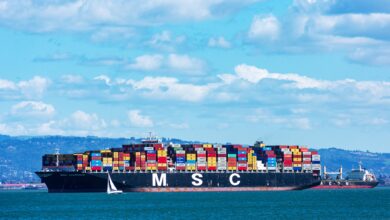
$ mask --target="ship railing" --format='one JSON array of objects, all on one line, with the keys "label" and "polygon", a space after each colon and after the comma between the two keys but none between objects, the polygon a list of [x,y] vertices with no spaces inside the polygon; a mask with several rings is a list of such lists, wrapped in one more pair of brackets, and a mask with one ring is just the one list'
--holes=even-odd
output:
[{"label": "ship railing", "polygon": [[[229,170],[225,169],[227,170],[208,171],[210,170],[191,170],[193,171],[187,170],[111,170],[111,172],[116,173],[314,173],[313,170],[302,170],[300,171],[288,170],[245,170],[247,171],[241,170]],[[81,170],[83,171],[78,171],[76,172],[89,173],[105,173],[110,171],[103,170],[99,171],[95,171]],[[50,169],[43,169],[42,172],[53,172],[60,171],[62,170]],[[62,171],[65,172],[75,172],[73,171]]]}]

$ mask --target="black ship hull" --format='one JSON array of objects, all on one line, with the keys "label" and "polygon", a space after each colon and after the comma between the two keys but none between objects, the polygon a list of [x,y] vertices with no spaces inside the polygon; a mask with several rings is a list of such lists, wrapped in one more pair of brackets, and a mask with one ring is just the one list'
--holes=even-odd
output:
[{"label": "black ship hull", "polygon": [[[111,178],[117,188],[126,192],[170,192],[193,191],[255,191],[278,190],[300,190],[313,187],[320,184],[320,178],[310,173],[261,173],[239,172],[214,173],[210,172],[198,173],[136,173],[128,172],[130,173],[110,173]],[[35,172],[41,179],[42,183],[45,183],[49,192],[106,192],[107,186],[108,173],[61,172]]]}]

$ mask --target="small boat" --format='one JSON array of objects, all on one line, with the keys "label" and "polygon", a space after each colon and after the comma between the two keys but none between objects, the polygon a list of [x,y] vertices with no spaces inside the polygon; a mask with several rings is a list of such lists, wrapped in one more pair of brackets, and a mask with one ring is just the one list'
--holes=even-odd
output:
[{"label": "small boat", "polygon": [[111,178],[109,173],[108,172],[108,177],[107,190],[107,194],[120,194],[124,192],[122,190],[118,190],[114,184]]}]

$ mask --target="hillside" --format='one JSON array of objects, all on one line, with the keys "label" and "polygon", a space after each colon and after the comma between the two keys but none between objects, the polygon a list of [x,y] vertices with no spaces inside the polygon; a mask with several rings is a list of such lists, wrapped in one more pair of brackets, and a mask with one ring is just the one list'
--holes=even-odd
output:
[{"label": "hillside", "polygon": [[[21,182],[37,181],[37,177],[32,172],[41,169],[41,156],[46,153],[53,153],[57,147],[61,153],[67,153],[82,152],[86,150],[119,147],[124,143],[139,142],[141,139],[133,138],[110,138],[88,137],[74,137],[52,136],[28,137],[12,137],[2,135],[0,138],[0,182]],[[358,151],[351,151],[333,148],[319,149],[322,159],[322,163],[326,165],[329,170],[336,171],[342,165],[345,172],[353,167],[357,168],[359,160],[366,167],[373,171],[377,176],[381,175],[390,176],[390,153],[377,153]],[[164,142],[185,143],[189,142],[177,139],[163,139]]]}]

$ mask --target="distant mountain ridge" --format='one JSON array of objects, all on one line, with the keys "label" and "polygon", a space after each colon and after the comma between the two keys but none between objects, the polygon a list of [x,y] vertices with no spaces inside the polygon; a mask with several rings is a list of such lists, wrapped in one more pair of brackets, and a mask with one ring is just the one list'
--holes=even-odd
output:
[{"label": "distant mountain ridge", "polygon": [[[140,142],[143,138],[104,138],[91,136],[83,137],[61,136],[21,136],[15,137],[4,135],[0,135],[0,182],[26,182],[38,180],[33,172],[41,168],[41,158],[43,154],[54,152],[56,148],[59,148],[61,153],[68,153],[83,152],[87,150],[100,149],[116,147],[120,147],[126,143],[133,143]],[[390,153],[378,153],[359,151],[352,151],[334,148],[318,149],[321,156],[322,164],[327,166],[328,170],[336,171],[342,165],[345,172],[353,168],[357,168],[359,160],[366,167],[377,175],[390,176]],[[197,141],[188,141],[172,138],[162,138],[162,142],[183,143],[201,143]]]}]

